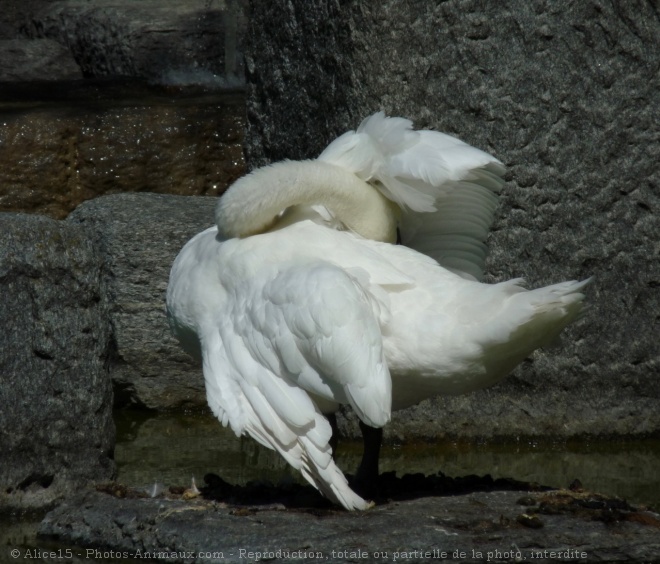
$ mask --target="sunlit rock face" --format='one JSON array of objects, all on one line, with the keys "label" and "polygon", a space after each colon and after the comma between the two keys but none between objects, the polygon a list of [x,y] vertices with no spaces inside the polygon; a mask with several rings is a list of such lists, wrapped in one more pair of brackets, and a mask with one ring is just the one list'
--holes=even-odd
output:
[{"label": "sunlit rock face", "polygon": [[659,223],[657,117],[660,113],[660,63],[652,47],[658,42],[659,17],[650,4],[623,5],[569,2],[531,3],[519,0],[495,3],[413,1],[348,4],[294,0],[275,12],[264,3],[253,2],[245,53],[248,88],[248,131],[246,149],[250,168],[275,159],[315,157],[329,141],[377,110],[414,119],[416,127],[443,130],[500,158],[510,170],[497,222],[489,242],[491,253],[487,266],[490,281],[524,276],[534,287],[569,278],[596,277],[587,292],[590,306],[583,321],[569,328],[559,348],[537,353],[500,386],[476,394],[426,403],[395,419],[390,428],[405,434],[464,436],[535,435],[573,436],[585,433],[647,433],[660,431],[658,323],[660,276],[658,268]]},{"label": "sunlit rock face", "polygon": [[16,101],[0,107],[0,211],[21,211],[46,214],[56,218],[63,218],[80,203],[104,194],[123,192],[151,192],[188,195],[217,195],[244,172],[242,147],[244,120],[243,96],[180,96],[175,103],[164,90],[106,85],[96,87],[53,87],[42,95],[51,99],[43,101],[32,92],[30,102],[15,89]]},{"label": "sunlit rock face", "polygon": [[113,383],[115,404],[119,406],[133,405],[153,409],[176,409],[206,406],[206,399],[201,367],[186,354],[171,333],[165,311],[165,297],[171,265],[184,244],[196,234],[212,225],[216,198],[175,196],[167,194],[112,194],[84,202],[65,221],[86,228],[89,238],[96,241],[104,267],[101,280],[102,291],[109,301],[107,313],[113,332],[113,350],[108,366]]}]

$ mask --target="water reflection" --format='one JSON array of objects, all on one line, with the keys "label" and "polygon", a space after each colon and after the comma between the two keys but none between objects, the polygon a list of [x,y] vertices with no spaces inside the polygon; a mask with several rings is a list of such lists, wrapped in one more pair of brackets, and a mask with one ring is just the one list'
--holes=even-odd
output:
[{"label": "water reflection", "polygon": [[[521,442],[510,444],[462,444],[458,443],[386,445],[381,453],[381,471],[395,470],[399,476],[414,472],[432,474],[441,471],[450,476],[491,474],[494,478],[507,477],[559,487],[567,486],[578,477],[585,488],[607,494],[621,496],[634,503],[660,504],[660,440],[640,441],[601,441],[560,443],[538,442]],[[251,480],[299,480],[299,476],[279,456],[248,438],[237,439],[231,430],[223,428],[210,414],[170,414],[153,417],[130,411],[121,411],[116,416],[118,436],[116,452],[120,481],[128,485],[148,487],[156,482],[166,485],[189,485],[192,476],[202,485],[205,473],[214,472],[230,483],[243,484]],[[338,464],[345,472],[354,472],[361,455],[361,445],[356,442],[342,442],[337,453]]]}]

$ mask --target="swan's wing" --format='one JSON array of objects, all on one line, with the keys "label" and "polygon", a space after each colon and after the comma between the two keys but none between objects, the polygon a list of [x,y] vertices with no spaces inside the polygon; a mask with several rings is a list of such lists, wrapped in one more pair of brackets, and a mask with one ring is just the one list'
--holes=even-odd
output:
[{"label": "swan's wing", "polygon": [[403,211],[400,226],[403,244],[431,256],[444,266],[468,278],[478,279],[482,277],[486,250],[485,241],[493,220],[499,191],[503,183],[504,165],[494,157],[451,136],[435,131],[413,131],[411,121],[401,118],[390,118],[379,112],[363,121],[357,131],[344,134],[328,146],[319,159],[348,169],[364,179],[372,182],[390,199],[400,205]]},{"label": "swan's wing", "polygon": [[[369,504],[351,490],[342,472],[334,463],[329,443],[332,431],[328,422],[315,407],[307,395],[301,390],[272,379],[272,375],[252,359],[247,351],[241,351],[237,341],[233,344],[231,355],[227,355],[219,331],[206,334],[203,350],[203,364],[209,405],[214,413],[225,425],[229,423],[238,435],[247,433],[261,444],[275,450],[313,485],[333,501],[349,509],[366,509]],[[238,367],[250,369],[250,378],[246,379]],[[289,409],[286,416],[281,415],[283,409]],[[265,388],[260,387],[259,382],[266,383]],[[275,407],[271,402],[275,398]]]},{"label": "swan's wing", "polygon": [[331,429],[310,394],[335,403],[350,403],[363,421],[373,426],[382,426],[389,420],[391,407],[391,381],[383,355],[380,329],[373,308],[379,307],[355,279],[338,268],[326,263],[312,265],[305,263],[260,275],[235,290],[227,308],[218,318],[216,327],[204,330],[202,341],[204,370],[209,404],[214,413],[238,434],[246,432],[262,444],[276,450],[311,483],[331,499],[349,509],[366,507],[367,503],[350,489],[343,474],[334,464],[330,447]]},{"label": "swan's wing", "polygon": [[253,358],[279,378],[308,392],[337,403],[349,403],[364,422],[375,427],[381,427],[389,421],[391,402],[391,381],[384,357],[379,319],[383,317],[382,309],[387,307],[381,295],[377,297],[359,281],[357,271],[354,276],[326,261],[293,263],[261,275],[267,278],[262,285],[258,278],[251,289],[245,291],[245,300],[235,300],[233,318],[238,320],[243,312],[242,322],[234,324]]}]

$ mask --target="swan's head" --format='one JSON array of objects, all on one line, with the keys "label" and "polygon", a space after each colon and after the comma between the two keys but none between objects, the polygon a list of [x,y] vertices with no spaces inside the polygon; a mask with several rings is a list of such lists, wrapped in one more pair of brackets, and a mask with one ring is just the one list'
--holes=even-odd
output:
[{"label": "swan's head", "polygon": [[293,206],[324,206],[335,219],[352,231],[366,238],[386,242],[395,242],[399,209],[396,205],[381,194],[379,190],[353,173],[335,165],[315,160],[305,161],[284,161],[258,169],[236,181],[224,194],[217,205],[215,217],[219,232],[227,238],[244,237],[269,231],[275,224],[282,212]]}]

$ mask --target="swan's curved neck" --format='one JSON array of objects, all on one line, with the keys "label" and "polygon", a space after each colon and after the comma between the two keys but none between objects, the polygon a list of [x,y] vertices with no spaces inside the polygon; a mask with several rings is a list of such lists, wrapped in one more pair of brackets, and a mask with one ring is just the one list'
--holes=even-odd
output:
[{"label": "swan's curved neck", "polygon": [[256,170],[235,182],[221,197],[216,209],[215,219],[220,233],[228,237],[244,237],[267,231],[274,223],[280,213],[290,206],[301,205],[324,205],[334,216],[351,230],[369,239],[390,242],[396,241],[396,216],[391,202],[375,188],[352,173],[338,166],[319,161],[284,161]]}]

